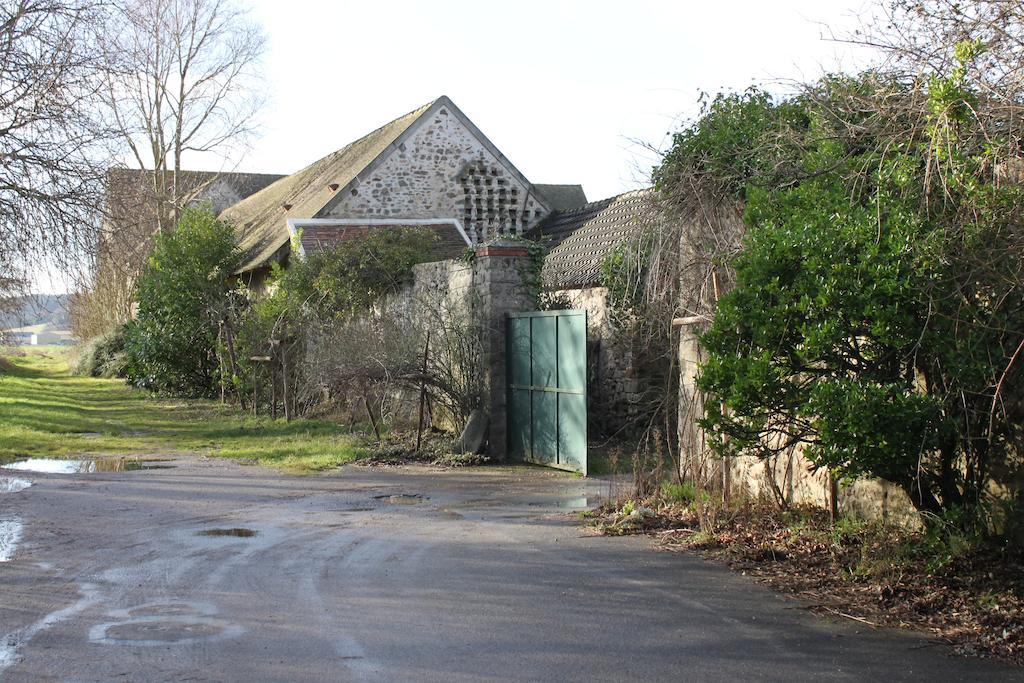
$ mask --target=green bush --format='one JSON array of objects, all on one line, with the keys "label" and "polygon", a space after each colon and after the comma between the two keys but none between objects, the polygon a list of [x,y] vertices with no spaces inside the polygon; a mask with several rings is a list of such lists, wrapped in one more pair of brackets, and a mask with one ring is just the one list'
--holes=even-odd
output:
[{"label": "green bush", "polygon": [[[342,326],[366,316],[374,305],[413,282],[413,266],[431,258],[436,252],[436,233],[428,228],[390,228],[375,230],[299,257],[295,244],[286,269],[275,265],[272,283],[267,294],[256,298],[240,315],[235,328],[239,371],[235,383],[241,393],[251,395],[254,372],[266,373],[266,365],[255,367],[248,359],[254,356],[273,356],[280,382],[286,367],[289,392],[298,400],[297,411],[307,410],[323,400],[325,386],[338,389],[335,383],[339,377],[363,386],[371,384],[382,369],[378,362],[380,348],[356,348],[342,357],[333,356],[344,343],[339,332]],[[378,325],[369,329],[364,325],[363,332],[381,333]]]},{"label": "green bush", "polygon": [[125,346],[125,330],[122,325],[104,334],[93,338],[84,343],[79,351],[78,357],[73,369],[76,374],[93,377],[105,377],[109,378],[126,376],[128,361]]},{"label": "green bush", "polygon": [[687,505],[694,502],[697,498],[697,491],[693,483],[687,482],[681,483],[672,483],[664,484],[661,488],[662,498],[667,502]]},{"label": "green bush", "polygon": [[316,315],[322,319],[360,314],[367,310],[382,297],[400,290],[413,281],[413,266],[430,258],[437,239],[436,233],[426,228],[396,228],[375,230],[353,239],[348,239],[332,247],[314,251],[302,259],[292,258],[287,269],[277,272],[278,296],[287,299],[284,305],[297,312]]},{"label": "green bush", "polygon": [[900,485],[919,509],[937,514],[960,507],[978,507],[990,493],[994,476],[1008,483],[1021,469],[1022,364],[1015,361],[1024,343],[1024,290],[1019,257],[1024,245],[1018,219],[1024,209],[1024,185],[1000,181],[1001,155],[1019,159],[1016,143],[1000,145],[972,114],[980,92],[968,78],[979,46],[967,45],[957,51],[960,64],[953,71],[911,83],[870,72],[854,77],[827,77],[782,103],[757,92],[714,98],[699,120],[678,135],[657,174],[658,189],[684,197],[698,181],[711,177],[730,200],[742,205],[747,232],[741,243],[710,256],[730,266],[733,287],[718,299],[713,323],[700,337],[705,354],[697,385],[705,393],[703,428],[718,455],[773,457],[798,446],[811,463],[840,477],[877,476]]},{"label": "green bush", "polygon": [[153,253],[137,285],[139,306],[137,318],[126,325],[127,377],[135,385],[152,391],[187,396],[207,396],[213,393],[219,379],[218,337],[221,324],[228,314],[234,271],[240,259],[231,225],[220,221],[209,209],[185,209],[175,231],[158,235]]}]

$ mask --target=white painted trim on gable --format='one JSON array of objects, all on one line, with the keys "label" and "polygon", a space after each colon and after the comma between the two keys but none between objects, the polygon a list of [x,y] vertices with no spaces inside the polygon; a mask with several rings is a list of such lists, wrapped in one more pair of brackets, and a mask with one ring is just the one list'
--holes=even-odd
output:
[{"label": "white painted trim on gable", "polygon": [[[299,229],[305,226],[313,227],[318,226],[418,226],[443,225],[453,225],[468,246],[473,246],[460,221],[454,218],[432,219],[403,219],[399,218],[379,219],[342,219],[320,218],[303,219],[299,218],[288,218],[286,227],[293,238],[297,236]],[[299,242],[299,255],[304,259],[306,255],[300,239]]]}]

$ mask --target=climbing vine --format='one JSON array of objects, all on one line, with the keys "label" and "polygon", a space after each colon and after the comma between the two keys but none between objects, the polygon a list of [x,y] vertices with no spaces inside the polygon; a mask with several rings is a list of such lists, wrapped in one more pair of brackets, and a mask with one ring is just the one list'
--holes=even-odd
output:
[{"label": "climbing vine", "polygon": [[[983,45],[977,40],[958,43],[950,68],[909,79],[879,72],[825,78],[781,102],[758,91],[714,97],[699,120],[678,135],[656,176],[662,193],[686,195],[696,186],[742,204],[747,232],[737,251],[720,250],[716,257],[734,273],[735,286],[719,300],[713,323],[701,340],[708,354],[698,384],[709,395],[702,424],[719,454],[769,457],[800,445],[813,464],[844,476],[877,475],[901,485],[918,507],[935,512],[982,503],[992,477],[1020,471],[1022,395],[1008,379],[1022,375],[1015,361],[1024,343],[1024,279],[1020,278],[1019,254],[1024,252],[1024,235],[1017,226],[1024,204],[1019,172],[1020,116],[984,99],[977,83]],[[611,278],[616,297],[629,295]]]}]

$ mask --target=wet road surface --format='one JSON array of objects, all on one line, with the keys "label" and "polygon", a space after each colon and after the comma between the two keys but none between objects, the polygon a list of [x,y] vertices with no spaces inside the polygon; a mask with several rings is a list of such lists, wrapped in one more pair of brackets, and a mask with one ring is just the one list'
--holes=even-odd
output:
[{"label": "wet road surface", "polygon": [[608,484],[533,468],[483,468],[451,471],[351,466],[325,476],[296,478],[215,459],[181,458],[152,470],[66,474],[1,471],[33,485],[0,488],[0,527],[18,528],[6,536],[8,561],[0,563],[0,659],[0,681],[215,681],[784,680],[1021,680],[1023,671],[989,662],[952,657],[946,649],[913,635],[821,619],[746,578],[690,555],[655,552],[644,538],[603,538],[587,535],[570,511],[598,501]]}]

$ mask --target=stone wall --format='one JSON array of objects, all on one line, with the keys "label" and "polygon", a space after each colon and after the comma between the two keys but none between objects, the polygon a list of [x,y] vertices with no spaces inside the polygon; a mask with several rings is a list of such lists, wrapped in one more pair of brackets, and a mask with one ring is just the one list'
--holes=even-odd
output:
[{"label": "stone wall", "polygon": [[[506,367],[505,348],[507,313],[533,310],[535,305],[524,282],[530,261],[526,248],[519,244],[498,242],[479,246],[472,262],[449,260],[420,264],[414,267],[414,283],[399,295],[393,304],[404,308],[410,316],[424,316],[437,340],[443,326],[451,333],[453,317],[466,316],[472,317],[472,325],[466,333],[479,335],[481,356],[478,367],[455,370],[479,374],[482,381],[483,411],[487,426],[487,454],[496,460],[504,460],[506,456]],[[465,425],[450,425],[458,431]]]},{"label": "stone wall", "polygon": [[[697,336],[703,327],[699,323],[683,325],[680,330],[679,353],[680,366],[679,435],[678,445],[686,476],[692,480],[714,489],[728,488],[730,496],[764,497],[775,500],[780,494],[787,504],[808,504],[828,508],[831,504],[831,482],[826,470],[815,469],[799,448],[768,460],[762,460],[753,456],[732,458],[725,462],[711,454],[703,431],[696,422],[703,413],[703,397],[696,387],[696,377],[703,355]],[[868,520],[883,519],[909,525],[919,525],[919,518],[907,494],[897,486],[879,479],[863,478],[849,484],[837,483],[837,506],[840,513]]]},{"label": "stone wall", "polygon": [[219,179],[207,188],[191,203],[194,205],[200,205],[206,202],[210,203],[214,213],[218,215],[227,208],[236,204],[244,198],[242,194],[231,183],[224,179]]},{"label": "stone wall", "polygon": [[499,233],[519,234],[537,223],[549,210],[511,168],[488,150],[471,130],[448,107],[442,107],[365,178],[360,180],[331,210],[326,218],[407,218],[411,219],[454,218],[462,222],[473,244],[498,238]]},{"label": "stone wall", "polygon": [[447,306],[455,308],[468,307],[471,303],[469,295],[474,285],[474,269],[471,263],[459,260],[444,260],[420,264],[413,266],[414,278],[413,286],[402,295],[419,302],[425,299],[444,300]]},{"label": "stone wall", "polygon": [[555,307],[587,310],[588,328],[588,416],[595,434],[614,434],[624,427],[635,414],[637,404],[640,399],[640,387],[633,365],[633,356],[631,350],[616,339],[610,319],[607,287],[589,287],[583,288],[555,290],[546,292],[547,299]]}]

